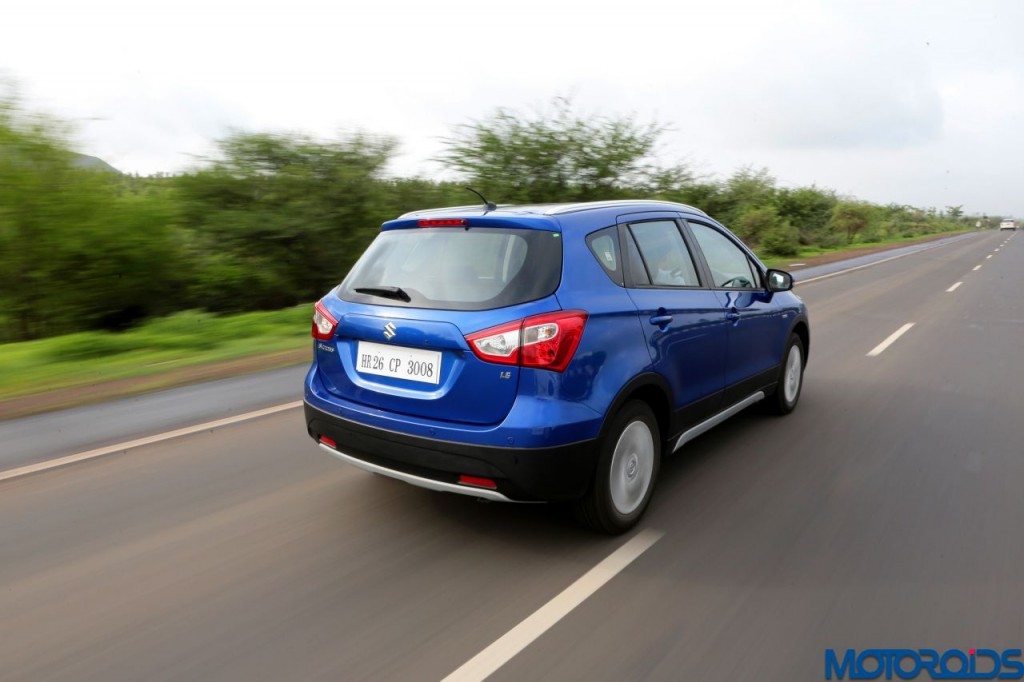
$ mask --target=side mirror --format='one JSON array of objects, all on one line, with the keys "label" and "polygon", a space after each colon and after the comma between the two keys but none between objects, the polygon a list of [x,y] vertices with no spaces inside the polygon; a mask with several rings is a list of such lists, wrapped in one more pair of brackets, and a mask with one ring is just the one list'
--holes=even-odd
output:
[{"label": "side mirror", "polygon": [[793,287],[793,280],[792,275],[785,271],[774,269],[769,269],[766,274],[767,286],[768,290],[772,292],[782,292],[791,290]]}]

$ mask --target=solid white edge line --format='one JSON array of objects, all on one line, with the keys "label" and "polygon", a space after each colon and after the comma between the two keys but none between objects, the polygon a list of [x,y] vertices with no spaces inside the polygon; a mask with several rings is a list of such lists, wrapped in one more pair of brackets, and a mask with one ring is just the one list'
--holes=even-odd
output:
[{"label": "solid white edge line", "polygon": [[803,280],[795,279],[793,287],[822,280],[894,260],[904,257],[922,253],[929,250],[956,243],[976,233],[971,233],[957,238],[952,238],[951,241],[947,241],[916,250],[908,253],[900,254],[869,263],[818,276]]},{"label": "solid white edge line", "polygon": [[873,357],[880,354],[905,333],[914,326],[914,322],[908,322],[902,326],[893,333],[868,353],[867,354],[868,357]]},{"label": "solid white edge line", "polygon": [[299,400],[216,420],[177,429],[158,434],[40,462],[6,470],[0,472],[0,482],[14,478],[108,455],[185,436],[234,424],[300,407],[303,403]]},{"label": "solid white edge line", "polygon": [[660,539],[664,535],[661,531],[646,529],[634,536],[540,608],[446,677],[443,682],[476,682],[487,678],[543,634],[624,569]]},{"label": "solid white edge line", "polygon": [[980,268],[981,270],[982,264],[981,266],[980,264],[971,269],[974,271],[978,271]]},{"label": "solid white edge line", "polygon": [[945,292],[950,293],[954,291],[962,285],[962,281],[958,281],[951,286]]}]

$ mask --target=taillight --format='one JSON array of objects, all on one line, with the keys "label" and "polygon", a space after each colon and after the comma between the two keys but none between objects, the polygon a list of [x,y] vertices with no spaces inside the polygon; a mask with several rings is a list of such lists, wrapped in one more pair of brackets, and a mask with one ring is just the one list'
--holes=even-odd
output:
[{"label": "taillight", "polygon": [[562,311],[534,316],[477,332],[466,336],[467,341],[476,356],[485,361],[496,363],[541,368],[561,372],[565,370],[572,358],[580,342],[587,318],[587,313],[582,311]]},{"label": "taillight", "polygon": [[560,372],[565,370],[572,358],[579,344],[588,315],[580,310],[534,316],[526,319],[523,326],[523,339],[521,365],[529,367],[538,367]]},{"label": "taillight", "polygon": [[519,363],[519,353],[521,342],[522,320],[483,330],[466,336],[467,341],[473,351],[480,359],[494,363],[515,365]]},{"label": "taillight", "polygon": [[313,339],[322,340],[330,340],[334,335],[336,331],[338,323],[336,319],[329,313],[323,305],[321,300],[315,304],[312,322],[312,327],[311,331]]}]

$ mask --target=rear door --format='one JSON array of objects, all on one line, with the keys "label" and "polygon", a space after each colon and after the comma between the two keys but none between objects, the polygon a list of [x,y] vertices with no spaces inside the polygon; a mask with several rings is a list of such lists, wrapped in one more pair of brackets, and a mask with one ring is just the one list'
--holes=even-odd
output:
[{"label": "rear door", "polygon": [[325,297],[324,304],[340,323],[332,342],[316,342],[318,368],[329,392],[376,409],[419,417],[472,424],[495,424],[507,415],[516,396],[520,368],[479,360],[464,337],[468,334],[536,314],[560,309],[553,294],[561,278],[561,234],[537,229],[482,227],[393,229],[381,233],[332,296]]},{"label": "rear door", "polygon": [[715,293],[706,287],[682,230],[678,213],[646,213],[619,217],[619,228],[627,270],[627,289],[638,310],[655,370],[666,378],[673,393],[676,428],[682,428],[713,413],[719,406],[727,341],[724,311]]}]

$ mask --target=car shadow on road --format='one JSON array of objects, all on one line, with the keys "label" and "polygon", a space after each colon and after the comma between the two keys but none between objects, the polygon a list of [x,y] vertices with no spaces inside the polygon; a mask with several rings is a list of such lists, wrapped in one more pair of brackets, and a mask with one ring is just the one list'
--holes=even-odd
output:
[{"label": "car shadow on road", "polygon": [[373,490],[372,494],[389,498],[400,516],[413,515],[419,523],[432,524],[439,534],[456,533],[469,543],[483,539],[516,548],[534,551],[549,548],[586,547],[599,546],[615,542],[614,538],[591,531],[577,521],[569,503],[515,503],[491,502],[467,496],[425,490],[382,476],[368,476],[364,484]]}]

